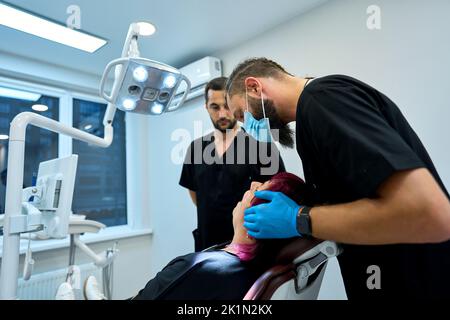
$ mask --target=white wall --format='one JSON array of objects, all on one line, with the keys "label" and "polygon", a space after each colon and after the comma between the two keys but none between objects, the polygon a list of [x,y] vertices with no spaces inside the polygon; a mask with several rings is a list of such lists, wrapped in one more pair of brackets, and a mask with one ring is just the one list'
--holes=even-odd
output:
[{"label": "white wall", "polygon": [[[246,44],[227,52],[219,53],[224,62],[225,71],[228,75],[236,64],[247,57],[264,56],[271,58],[285,66],[287,70],[300,76],[319,76],[338,73],[350,75],[368,83],[386,94],[396,102],[426,146],[447,186],[450,187],[450,157],[449,144],[445,138],[450,136],[450,130],[447,123],[450,113],[450,98],[447,93],[450,83],[448,76],[450,69],[450,43],[447,39],[450,29],[450,22],[447,16],[450,11],[450,2],[445,0],[436,0],[429,2],[417,0],[389,0],[368,1],[334,0],[257,38],[253,39]],[[382,30],[369,31],[366,26],[366,8],[372,4],[376,4],[381,8]]]},{"label": "white wall", "polygon": [[173,149],[180,141],[171,141],[173,132],[177,129],[183,128],[190,132],[192,139],[202,136],[202,134],[194,134],[194,122],[202,123],[205,131],[212,131],[212,126],[207,113],[204,109],[202,99],[199,98],[188,103],[179,111],[157,117],[148,117],[149,131],[148,137],[149,143],[149,168],[150,198],[154,200],[150,202],[150,210],[152,218],[153,239],[154,243],[151,250],[152,263],[152,274],[156,273],[168,262],[173,258],[179,255],[194,251],[193,238],[191,232],[196,228],[196,210],[186,190],[178,185],[182,165],[173,163],[171,157]]},{"label": "white wall", "polygon": [[[449,75],[450,71],[450,43],[448,39],[450,24],[448,17],[450,2],[446,0],[423,1],[419,0],[358,0],[334,0],[261,35],[236,48],[214,54],[223,60],[227,76],[239,61],[252,56],[266,56],[279,62],[291,72],[300,76],[310,75],[317,76],[340,73],[356,77],[376,87],[396,102],[426,146],[445,184],[450,188],[450,154],[449,147],[450,127],[447,122],[450,117]],[[170,151],[178,142],[169,143],[172,132],[179,128],[185,128],[193,134],[193,121],[200,120],[206,128],[212,128],[206,112],[202,109],[202,99],[197,99],[181,111],[158,118],[149,118],[149,149],[151,197],[158,199],[150,204],[155,234],[151,255],[153,262],[152,274],[174,256],[192,250],[193,242],[190,232],[195,226],[195,210],[185,190],[177,185],[182,166],[170,163]],[[332,261],[326,275],[320,297],[325,299],[346,298],[336,261]],[[381,7],[382,29],[377,31],[369,31],[366,26],[366,8],[374,3]],[[301,165],[295,151],[281,150],[289,171],[302,175]]]},{"label": "white wall", "polygon": [[98,95],[98,89],[100,78],[98,75],[80,72],[73,65],[73,69],[65,68],[35,60],[30,59],[0,51],[0,75],[14,79],[30,81],[60,88],[66,88],[72,90],[77,90],[84,93],[94,94]]}]

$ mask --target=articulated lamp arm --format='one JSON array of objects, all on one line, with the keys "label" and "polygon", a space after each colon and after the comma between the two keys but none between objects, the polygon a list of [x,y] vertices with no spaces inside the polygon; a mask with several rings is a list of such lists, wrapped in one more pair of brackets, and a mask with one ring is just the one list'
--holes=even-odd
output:
[{"label": "articulated lamp arm", "polygon": [[4,221],[3,250],[2,265],[0,279],[0,299],[15,299],[17,294],[17,286],[19,267],[20,243],[20,233],[11,233],[11,218],[21,215],[22,201],[22,188],[24,172],[25,140],[27,125],[32,125],[58,133],[64,134],[81,141],[94,145],[105,148],[109,147],[113,139],[113,128],[111,124],[105,125],[105,137],[101,138],[72,127],[68,126],[56,121],[31,112],[25,112],[16,116],[11,124],[10,133],[6,195],[5,214]]}]

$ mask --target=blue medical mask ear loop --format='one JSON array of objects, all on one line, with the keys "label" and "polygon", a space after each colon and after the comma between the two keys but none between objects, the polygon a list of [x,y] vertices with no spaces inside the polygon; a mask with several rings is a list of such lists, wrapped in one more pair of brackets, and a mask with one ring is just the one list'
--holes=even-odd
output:
[{"label": "blue medical mask ear loop", "polygon": [[245,87],[246,91],[246,111],[249,112],[248,96],[248,89],[249,88]]},{"label": "blue medical mask ear loop", "polygon": [[[262,91],[261,92],[261,102],[263,114],[263,118],[266,119],[267,119],[265,111],[264,99]],[[246,111],[249,112],[248,94],[248,89],[246,86]],[[270,122],[269,124],[269,129],[270,127]]]},{"label": "blue medical mask ear loop", "polygon": [[263,115],[264,119],[267,119],[268,129],[269,127],[269,133],[271,136],[271,133],[270,120],[266,117],[265,108],[264,100],[264,96],[261,90],[261,106],[262,104]]},{"label": "blue medical mask ear loop", "polygon": [[268,130],[268,137],[269,135],[272,142],[273,140],[273,138],[271,130],[270,121],[271,120],[266,117],[265,109],[264,98],[264,96],[262,90],[261,91],[261,102],[263,114],[264,119],[266,119]]},{"label": "blue medical mask ear loop", "polygon": [[263,142],[271,142],[273,138],[271,134],[270,125],[269,119],[266,117],[264,101],[264,96],[261,90],[261,104],[263,111],[263,118],[258,120],[255,119],[253,115],[249,110],[248,95],[248,90],[246,86],[246,104],[247,110],[244,117],[244,128],[247,133],[252,136],[257,140]]}]

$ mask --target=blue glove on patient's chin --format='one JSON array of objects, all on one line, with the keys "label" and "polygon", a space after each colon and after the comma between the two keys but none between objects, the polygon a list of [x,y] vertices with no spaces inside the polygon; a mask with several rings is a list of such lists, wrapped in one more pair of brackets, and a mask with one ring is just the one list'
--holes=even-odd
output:
[{"label": "blue glove on patient's chin", "polygon": [[248,230],[248,234],[253,237],[258,239],[290,238],[300,236],[297,230],[296,220],[297,214],[301,206],[281,192],[263,191],[259,191],[254,193],[257,198],[270,201],[271,202],[258,205],[245,210],[244,221],[244,227]]}]

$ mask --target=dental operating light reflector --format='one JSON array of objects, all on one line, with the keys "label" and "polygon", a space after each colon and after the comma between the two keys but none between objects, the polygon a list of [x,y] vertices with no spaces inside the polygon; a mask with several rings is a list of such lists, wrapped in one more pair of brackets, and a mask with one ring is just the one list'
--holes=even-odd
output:
[{"label": "dental operating light reflector", "polygon": [[148,73],[146,69],[144,67],[140,66],[141,67],[137,67],[133,72],[134,79],[138,82],[143,82],[147,81],[148,77]]},{"label": "dental operating light reflector", "polygon": [[[100,90],[100,95],[107,101],[116,106],[123,111],[154,115],[160,115],[169,109],[172,111],[178,108],[183,104],[190,89],[190,81],[178,70],[172,67],[162,63],[147,59],[134,57],[136,58],[122,58],[112,61],[106,68],[101,81]],[[106,80],[114,67],[116,72],[115,84],[111,93],[108,95],[105,91]],[[179,103],[173,107],[172,102],[179,86],[182,82],[186,83],[187,89]]]},{"label": "dental operating light reflector", "polygon": [[0,24],[5,26],[52,41],[91,53],[95,52],[106,44],[106,40],[99,38],[77,30],[71,29],[65,26],[45,19],[8,5],[0,3]]},{"label": "dental operating light reflector", "polygon": [[122,104],[123,108],[127,111],[129,111],[134,110],[136,106],[136,102],[130,99],[124,99],[124,100]]},{"label": "dental operating light reflector", "polygon": [[152,108],[152,112],[155,114],[161,114],[163,111],[163,106],[160,104],[154,104]]},{"label": "dental operating light reflector", "polygon": [[164,81],[164,85],[169,88],[173,88],[175,85],[177,80],[174,76],[170,75],[166,77]]}]

